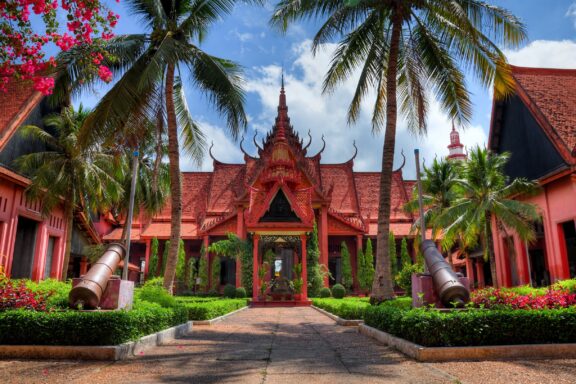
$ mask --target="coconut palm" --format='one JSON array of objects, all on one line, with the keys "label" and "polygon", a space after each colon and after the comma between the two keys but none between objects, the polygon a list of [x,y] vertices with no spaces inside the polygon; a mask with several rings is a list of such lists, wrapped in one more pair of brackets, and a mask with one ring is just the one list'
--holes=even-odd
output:
[{"label": "coconut palm", "polygon": [[470,152],[468,161],[463,165],[462,176],[456,182],[461,191],[462,196],[454,201],[451,206],[436,218],[437,224],[445,227],[444,236],[446,242],[463,242],[467,244],[473,244],[479,236],[484,244],[485,258],[490,260],[492,280],[497,285],[495,260],[491,227],[494,221],[498,230],[511,231],[516,232],[521,240],[531,242],[535,237],[533,223],[541,219],[535,205],[512,199],[517,195],[535,193],[538,185],[524,179],[516,179],[510,182],[505,175],[504,168],[510,156],[508,153],[496,154],[477,146]]},{"label": "coconut palm", "polygon": [[512,91],[513,81],[504,55],[497,45],[516,47],[525,39],[525,30],[519,20],[504,9],[476,0],[282,0],[277,4],[271,23],[285,30],[291,22],[312,18],[322,19],[323,23],[314,38],[312,48],[315,53],[324,43],[336,38],[341,39],[334,54],[323,84],[324,92],[331,92],[359,70],[358,83],[348,110],[349,124],[359,119],[361,103],[371,93],[376,94],[372,115],[372,130],[377,132],[385,128],[379,197],[376,274],[373,285],[371,301],[377,303],[393,297],[393,288],[388,251],[388,240],[392,175],[398,108],[413,132],[426,133],[426,117],[430,97],[436,98],[447,115],[461,125],[466,125],[470,118],[472,109],[463,71],[459,66],[471,71],[485,87],[493,84],[497,98]]},{"label": "coconut palm", "polygon": [[79,145],[79,136],[83,123],[89,117],[89,112],[81,107],[75,112],[72,107],[64,108],[60,114],[50,115],[43,120],[47,130],[31,125],[23,126],[20,131],[24,137],[38,140],[46,145],[46,150],[24,155],[16,159],[16,164],[23,173],[29,176],[32,182],[26,191],[30,196],[42,202],[43,212],[48,213],[63,203],[67,225],[67,237],[62,275],[65,279],[71,251],[73,220],[75,210],[84,210],[88,218],[88,213],[107,208],[120,198],[122,186],[116,181],[113,166],[114,160],[113,156],[102,151],[100,145],[96,143],[86,146]]},{"label": "coconut palm", "polygon": [[[105,48],[117,59],[107,64],[121,76],[95,108],[93,116],[88,120],[85,140],[89,141],[95,137],[117,134],[128,127],[142,127],[144,121],[156,121],[158,130],[166,132],[168,140],[168,152],[170,176],[171,212],[171,239],[163,286],[171,292],[175,274],[181,229],[182,203],[182,183],[180,169],[180,138],[183,142],[183,149],[199,163],[204,152],[205,142],[200,126],[193,120],[186,104],[182,76],[189,72],[192,83],[207,99],[226,120],[230,132],[235,139],[240,131],[246,127],[246,117],[243,107],[244,97],[241,87],[240,69],[235,63],[208,54],[198,47],[209,27],[224,15],[230,13],[238,0],[174,0],[170,1],[152,0],[127,0],[125,4],[135,16],[139,17],[147,33],[119,37],[111,41]],[[76,62],[72,54],[67,54],[65,75],[61,76],[67,84],[77,85],[77,89],[89,88],[89,82],[83,82],[81,64]],[[74,94],[74,87],[64,89],[64,94]],[[258,0],[244,2],[261,3]],[[135,147],[135,142],[127,144]]]}]

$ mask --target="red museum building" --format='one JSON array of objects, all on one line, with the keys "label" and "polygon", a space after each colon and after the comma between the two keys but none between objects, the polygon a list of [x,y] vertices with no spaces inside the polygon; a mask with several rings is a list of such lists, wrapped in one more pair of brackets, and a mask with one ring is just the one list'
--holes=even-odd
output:
[{"label": "red museum building", "polygon": [[[328,267],[333,277],[331,284],[340,281],[341,275],[340,251],[342,242],[347,242],[356,286],[356,254],[369,237],[376,241],[378,198],[380,172],[357,172],[353,170],[355,154],[347,161],[337,164],[321,164],[321,158],[326,142],[318,153],[310,155],[307,151],[312,139],[311,134],[305,144],[290,124],[285,92],[282,86],[279,98],[278,112],[273,127],[261,145],[253,138],[259,153],[253,156],[245,151],[241,141],[240,146],[244,154],[244,164],[224,164],[213,157],[213,172],[183,172],[183,205],[182,236],[187,257],[199,257],[201,248],[226,237],[227,233],[234,233],[241,238],[252,240],[255,264],[253,276],[257,276],[257,266],[262,264],[263,255],[270,249],[275,253],[275,263],[282,263],[282,277],[292,279],[292,265],[302,262],[304,279],[306,275],[306,244],[316,222],[319,235],[320,262]],[[130,262],[137,265],[144,261],[148,266],[152,238],[159,238],[161,256],[166,241],[170,236],[170,204],[152,219],[136,219],[132,231],[133,248]],[[404,181],[401,167],[393,172],[391,228],[397,238],[408,237],[414,218],[402,208],[411,195],[414,181]],[[240,266],[235,260],[223,258],[221,262],[221,284],[233,284],[240,287]],[[103,237],[106,242],[120,239],[122,228],[117,228]],[[210,266],[214,255],[209,255]]]},{"label": "red museum building", "polygon": [[506,151],[512,154],[505,171],[510,178],[522,177],[539,182],[541,189],[536,196],[517,198],[536,204],[541,214],[541,222],[536,225],[537,239],[533,244],[523,244],[514,233],[497,229],[493,224],[498,281],[499,285],[508,286],[531,284],[537,286],[547,285],[558,280],[576,277],[576,70],[512,67],[512,72],[517,86],[515,95],[504,101],[494,102],[490,130],[489,148],[498,153]]}]

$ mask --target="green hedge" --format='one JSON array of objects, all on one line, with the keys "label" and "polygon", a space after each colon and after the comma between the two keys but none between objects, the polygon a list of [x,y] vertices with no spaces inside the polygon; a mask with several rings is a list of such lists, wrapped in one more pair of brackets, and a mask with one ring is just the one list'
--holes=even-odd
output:
[{"label": "green hedge", "polygon": [[576,308],[548,310],[477,310],[442,312],[434,310],[416,309],[404,311],[389,306],[367,307],[365,314],[365,324],[424,346],[476,346],[522,344],[557,343],[576,343]]},{"label": "green hedge", "polygon": [[187,297],[185,298],[177,298],[178,303],[187,310],[189,320],[209,320],[229,313],[244,307],[248,304],[246,299],[216,299],[206,300],[206,298],[191,298]]},{"label": "green hedge", "polygon": [[[341,318],[350,320],[359,319],[364,319],[364,314],[367,308],[370,307],[369,298],[346,298],[342,299],[326,298],[313,298],[312,301],[315,306],[323,309]],[[411,298],[407,297],[400,297],[382,304],[382,306],[391,307],[407,310],[411,308]]]},{"label": "green hedge", "polygon": [[21,345],[116,345],[187,322],[187,312],[182,308],[163,308],[156,304],[148,303],[138,303],[137,307],[130,311],[98,311],[82,312],[69,310],[58,312],[41,312],[20,310],[0,312],[0,344]]}]

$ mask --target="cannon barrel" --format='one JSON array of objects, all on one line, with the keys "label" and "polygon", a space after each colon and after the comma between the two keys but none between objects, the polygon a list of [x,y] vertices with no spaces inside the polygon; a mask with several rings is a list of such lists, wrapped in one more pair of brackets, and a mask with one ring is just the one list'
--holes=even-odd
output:
[{"label": "cannon barrel", "polygon": [[460,281],[458,277],[449,264],[445,261],[443,256],[438,250],[434,242],[430,240],[425,240],[422,244],[421,248],[429,272],[432,277],[434,288],[444,307],[451,307],[455,305],[459,307],[468,302],[470,295],[469,288],[464,286]]},{"label": "cannon barrel", "polygon": [[108,245],[106,250],[100,258],[90,269],[87,274],[83,276],[81,281],[70,291],[69,298],[69,303],[72,308],[76,308],[80,305],[86,308],[94,308],[98,307],[101,298],[107,286],[109,280],[120,262],[124,257],[126,251],[123,245],[117,243],[113,243]]}]

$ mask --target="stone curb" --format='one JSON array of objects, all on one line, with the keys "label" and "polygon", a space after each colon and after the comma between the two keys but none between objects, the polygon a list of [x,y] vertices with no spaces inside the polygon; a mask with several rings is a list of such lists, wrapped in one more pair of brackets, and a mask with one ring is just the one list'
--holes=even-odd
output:
[{"label": "stone curb", "polygon": [[544,344],[522,345],[481,346],[463,347],[425,347],[387,333],[361,323],[358,329],[359,332],[393,348],[418,361],[425,362],[473,361],[476,360],[498,360],[521,359],[565,359],[576,358],[576,344]]},{"label": "stone curb", "polygon": [[249,306],[245,306],[245,307],[239,309],[216,318],[209,320],[196,320],[192,321],[192,324],[195,325],[210,326],[223,320],[228,317],[245,310],[249,308]]},{"label": "stone curb", "polygon": [[363,320],[354,320],[344,319],[337,316],[325,310],[320,308],[313,305],[311,307],[335,321],[338,325],[345,326],[358,326],[362,324],[363,324]]},{"label": "stone curb", "polygon": [[156,346],[162,345],[167,342],[183,336],[192,330],[193,323],[189,320],[188,322],[153,334],[142,337],[138,340],[117,345],[111,346],[55,346],[33,345],[0,345],[0,359],[16,358],[23,359],[58,359],[81,360],[97,360],[112,361],[125,360],[141,354],[147,349]]}]

